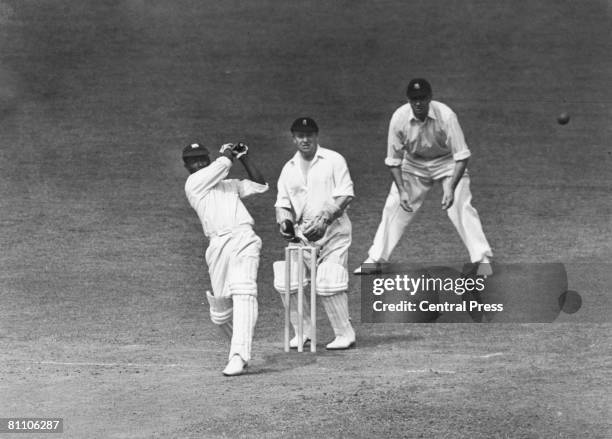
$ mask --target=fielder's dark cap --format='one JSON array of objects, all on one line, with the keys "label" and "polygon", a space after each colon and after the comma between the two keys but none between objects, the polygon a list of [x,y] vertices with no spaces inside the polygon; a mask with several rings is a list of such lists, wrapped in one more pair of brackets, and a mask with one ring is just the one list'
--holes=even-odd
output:
[{"label": "fielder's dark cap", "polygon": [[198,143],[193,143],[183,148],[182,156],[183,160],[188,159],[186,158],[196,157],[209,156],[209,152],[206,147]]},{"label": "fielder's dark cap", "polygon": [[308,117],[302,117],[295,120],[291,126],[291,132],[299,132],[314,133],[318,133],[319,129],[317,124],[312,118]]},{"label": "fielder's dark cap", "polygon": [[430,83],[426,79],[420,78],[415,78],[410,81],[407,87],[406,94],[410,99],[427,98],[432,96],[432,89]]}]

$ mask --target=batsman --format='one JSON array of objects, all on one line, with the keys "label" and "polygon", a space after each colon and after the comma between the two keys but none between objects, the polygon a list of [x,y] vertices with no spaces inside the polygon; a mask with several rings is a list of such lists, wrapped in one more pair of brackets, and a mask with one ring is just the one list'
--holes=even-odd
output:
[{"label": "batsman", "polygon": [[[251,356],[251,347],[254,330],[258,315],[257,290],[257,274],[262,242],[253,230],[254,221],[242,202],[242,198],[267,191],[268,186],[258,169],[251,163],[248,153],[248,146],[243,143],[223,145],[220,150],[221,156],[212,162],[207,148],[195,142],[185,148],[182,155],[185,167],[190,173],[185,185],[186,196],[201,221],[204,233],[209,240],[209,245],[204,255],[209,269],[213,293],[206,292],[210,308],[210,318],[230,340],[229,362],[222,373],[227,376],[239,375],[245,372]],[[241,161],[250,179],[239,180],[226,178],[235,160]]]},{"label": "batsman", "polygon": [[[321,299],[335,335],[335,339],[325,346],[329,350],[349,349],[355,345],[355,333],[350,321],[347,292],[348,286],[348,250],[351,243],[351,223],[345,211],[354,196],[353,185],[345,159],[336,152],[318,145],[318,127],[315,121],[307,116],[295,120],[291,127],[293,142],[298,151],[283,167],[278,182],[278,193],[275,205],[277,221],[281,236],[289,242],[316,247],[318,251],[316,281],[317,294]],[[275,288],[285,302],[285,261],[278,261],[273,264]],[[290,341],[290,348],[297,348],[300,342],[303,346],[311,341],[311,325],[309,308],[305,302],[303,326],[305,335],[300,341],[297,335]],[[296,259],[292,260],[290,294],[295,294],[298,288],[297,277],[298,269],[306,270],[310,263],[306,256],[303,267],[298,267]],[[293,299],[290,305],[290,318],[295,331],[298,324],[297,300]],[[305,283],[309,281],[307,272]]]}]

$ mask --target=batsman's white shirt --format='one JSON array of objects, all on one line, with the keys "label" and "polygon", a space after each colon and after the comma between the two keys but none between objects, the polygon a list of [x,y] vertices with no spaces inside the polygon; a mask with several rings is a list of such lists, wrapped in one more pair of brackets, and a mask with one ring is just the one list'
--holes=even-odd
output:
[{"label": "batsman's white shirt", "polygon": [[431,100],[428,114],[425,120],[421,121],[415,117],[412,108],[409,103],[398,108],[393,114],[389,125],[386,164],[388,166],[402,166],[402,171],[415,175],[436,180],[453,174],[455,161],[462,160],[470,157],[470,153],[456,115],[448,106],[440,102]]},{"label": "batsman's white shirt", "polygon": [[190,175],[185,183],[185,191],[190,204],[196,212],[202,224],[204,234],[209,238],[230,233],[242,226],[252,226],[255,222],[240,199],[255,194],[268,191],[268,185],[259,184],[250,180],[225,179],[232,165],[231,160],[225,157],[219,157],[208,166]]},{"label": "batsman's white shirt", "polygon": [[347,196],[354,196],[353,183],[345,159],[337,152],[318,146],[306,177],[300,164],[301,160],[299,151],[286,163],[281,172],[278,182],[278,193],[275,207],[290,209],[294,212],[297,223],[301,223],[312,219],[321,212],[325,203],[333,203],[334,197]]},{"label": "batsman's white shirt", "polygon": [[215,297],[228,297],[237,293],[257,296],[256,283],[261,245],[261,240],[252,229],[254,221],[240,199],[253,194],[262,193],[268,190],[268,184],[264,185],[248,180],[225,179],[232,165],[232,161],[225,157],[220,157],[206,167],[190,175],[185,183],[185,190],[188,200],[200,219],[205,234],[210,240],[205,256],[209,271],[212,289]]}]

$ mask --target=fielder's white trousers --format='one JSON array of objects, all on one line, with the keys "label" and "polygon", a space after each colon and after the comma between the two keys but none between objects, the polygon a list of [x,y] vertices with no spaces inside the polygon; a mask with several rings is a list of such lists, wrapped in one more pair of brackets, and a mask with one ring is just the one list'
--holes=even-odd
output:
[{"label": "fielder's white trousers", "polygon": [[[415,176],[404,172],[402,176],[410,195],[412,212],[405,211],[400,205],[399,191],[393,182],[383,210],[382,217],[371,247],[368,252],[369,257],[376,262],[387,262],[402,236],[406,228],[411,222],[436,180],[429,178]],[[468,251],[472,262],[482,261],[486,257],[492,257],[492,252],[483,230],[477,211],[471,204],[470,180],[468,175],[464,174],[457,186],[454,193],[454,203],[447,211],[448,216],[457,231]],[[443,185],[450,184],[450,177],[444,177],[440,180]]]}]

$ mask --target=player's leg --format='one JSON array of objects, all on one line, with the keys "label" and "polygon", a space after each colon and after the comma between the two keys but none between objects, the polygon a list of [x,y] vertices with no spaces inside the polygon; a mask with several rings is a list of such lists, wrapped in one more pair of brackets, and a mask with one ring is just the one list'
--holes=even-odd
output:
[{"label": "player's leg", "polygon": [[355,344],[356,336],[350,320],[347,291],[348,287],[348,272],[347,268],[348,250],[351,243],[351,224],[348,217],[342,217],[331,226],[335,228],[329,233],[329,237],[321,246],[320,262],[317,267],[316,280],[317,294],[319,295],[335,335],[335,339],[325,347],[329,350],[348,349]]},{"label": "player's leg", "polygon": [[257,275],[261,245],[261,240],[252,231],[234,236],[233,240],[238,248],[234,253],[229,267],[227,280],[233,303],[233,330],[229,355],[229,362],[223,373],[228,376],[239,375],[243,372],[251,358],[252,342],[258,315],[257,288]]},{"label": "player's leg", "polygon": [[[296,335],[290,341],[290,348],[297,348],[299,344],[297,333],[298,321],[297,293],[298,287],[298,270],[297,255],[293,255],[291,262],[291,277],[290,292],[291,296],[290,305],[290,321]],[[286,299],[285,271],[286,261],[277,261],[273,263],[274,281],[274,286],[280,296],[284,306],[287,306]],[[304,338],[302,341],[302,346],[310,341],[311,328],[310,308],[307,300],[303,301],[303,330]],[[309,276],[305,275],[303,286],[305,288],[309,280]],[[301,269],[306,269],[305,263]]]},{"label": "player's leg", "polygon": [[209,304],[211,321],[218,327],[224,336],[231,340],[233,329],[232,321],[233,309],[232,300],[227,298],[215,297],[210,291],[206,291],[206,296]]},{"label": "player's leg", "polygon": [[206,257],[212,289],[212,293],[209,291],[205,292],[210,309],[210,319],[220,330],[222,334],[231,340],[233,329],[232,320],[233,310],[232,301],[226,283],[226,274],[227,270],[228,256],[223,250],[225,247],[225,239],[220,238],[216,238],[211,241],[206,253]]},{"label": "player's leg", "polygon": [[[453,205],[447,210],[448,216],[455,227],[470,255],[471,262],[475,263],[480,262],[488,265],[489,260],[492,256],[492,251],[484,233],[477,210],[471,204],[470,179],[468,175],[464,175],[460,180],[455,190]],[[450,178],[445,178],[441,184],[450,184]]]},{"label": "player's leg", "polygon": [[[382,263],[387,262],[402,236],[406,228],[414,218],[415,215],[425,199],[427,193],[434,183],[431,180],[418,177],[410,174],[404,173],[402,178],[410,191],[412,212],[405,211],[400,205],[399,191],[393,182],[383,209],[381,221],[376,232],[372,245],[368,252],[368,259],[363,263]],[[356,274],[361,274],[361,267],[359,267],[353,272]]]}]

